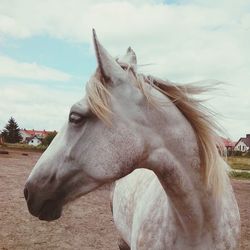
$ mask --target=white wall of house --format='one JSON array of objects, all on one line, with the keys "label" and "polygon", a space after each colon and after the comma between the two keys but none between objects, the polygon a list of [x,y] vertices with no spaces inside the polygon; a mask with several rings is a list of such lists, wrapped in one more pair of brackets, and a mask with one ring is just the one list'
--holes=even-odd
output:
[{"label": "white wall of house", "polygon": [[40,139],[39,141],[39,139],[35,137],[29,141],[28,145],[37,146],[41,144],[42,143]]},{"label": "white wall of house", "polygon": [[29,138],[31,135],[23,130],[20,130],[20,134],[22,137],[22,141],[20,142],[25,142],[27,138]]},{"label": "white wall of house", "polygon": [[248,151],[249,147],[247,147],[247,146],[243,141],[239,141],[235,146],[234,151],[239,151],[244,152]]}]

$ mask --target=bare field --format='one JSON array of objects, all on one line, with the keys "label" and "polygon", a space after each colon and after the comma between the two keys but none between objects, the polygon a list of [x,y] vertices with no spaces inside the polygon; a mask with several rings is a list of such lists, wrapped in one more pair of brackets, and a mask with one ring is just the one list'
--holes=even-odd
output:
[{"label": "bare field", "polygon": [[[100,249],[105,250],[117,250],[117,233],[113,224],[109,201],[109,190],[105,188],[100,189],[81,198],[64,208],[63,216],[58,220],[54,222],[43,222],[34,217],[29,214],[23,195],[23,186],[31,170],[42,153],[34,152],[26,152],[28,156],[22,155],[22,151],[11,150],[9,155],[0,155],[0,249],[5,250],[41,250],[53,249],[96,250]],[[232,180],[240,209],[242,224],[241,250],[245,250],[250,249],[250,221],[249,214],[250,202],[249,198],[250,186],[250,181]]]}]

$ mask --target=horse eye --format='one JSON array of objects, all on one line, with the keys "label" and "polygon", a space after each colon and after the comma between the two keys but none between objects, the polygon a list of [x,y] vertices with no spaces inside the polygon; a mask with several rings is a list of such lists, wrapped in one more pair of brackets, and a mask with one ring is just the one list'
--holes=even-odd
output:
[{"label": "horse eye", "polygon": [[82,122],[83,120],[83,116],[80,115],[80,114],[73,112],[71,114],[70,112],[69,118],[69,122],[76,124],[78,124]]}]

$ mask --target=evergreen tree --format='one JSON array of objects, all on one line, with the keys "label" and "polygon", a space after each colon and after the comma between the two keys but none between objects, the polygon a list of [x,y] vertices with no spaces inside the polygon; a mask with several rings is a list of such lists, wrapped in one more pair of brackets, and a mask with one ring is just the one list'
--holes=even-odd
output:
[{"label": "evergreen tree", "polygon": [[11,117],[3,130],[1,134],[5,142],[10,143],[17,143],[21,141],[22,139],[20,132],[20,129],[17,123],[13,117]]}]

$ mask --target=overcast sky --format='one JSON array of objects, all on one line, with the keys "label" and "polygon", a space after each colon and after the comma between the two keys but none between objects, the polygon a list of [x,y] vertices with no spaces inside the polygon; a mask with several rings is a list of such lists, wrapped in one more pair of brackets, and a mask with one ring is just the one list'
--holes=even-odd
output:
[{"label": "overcast sky", "polygon": [[250,0],[175,1],[147,0],[116,1],[106,0],[53,0],[49,1],[21,0],[0,0],[0,130],[12,115],[21,128],[34,129],[58,130],[67,119],[70,106],[79,99],[83,97],[85,84],[95,69],[96,65],[93,49],[91,34],[92,26],[96,29],[100,40],[113,56],[122,55],[129,45],[136,51],[139,64],[152,64],[148,67],[139,67],[142,72],[180,83],[212,79],[228,83],[223,86],[221,91],[211,93],[208,105],[222,115],[218,119],[233,140],[237,140],[250,131]]}]

